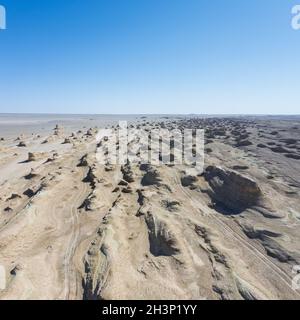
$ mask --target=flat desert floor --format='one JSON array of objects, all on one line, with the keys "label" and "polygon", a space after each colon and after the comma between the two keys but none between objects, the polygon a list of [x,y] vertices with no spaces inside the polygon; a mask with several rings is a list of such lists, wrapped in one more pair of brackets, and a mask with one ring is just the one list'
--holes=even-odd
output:
[{"label": "flat desert floor", "polygon": [[[106,136],[98,142],[96,138],[101,125],[90,116],[83,120],[78,117],[70,125],[54,118],[48,123],[25,122],[22,126],[10,121],[0,123],[0,264],[4,270],[5,286],[0,292],[0,299],[237,299],[300,299],[300,293],[295,286],[295,273],[300,263],[300,118],[273,117],[187,117],[154,119],[146,116],[133,119],[131,126],[149,131],[153,129],[205,129],[205,161],[204,172],[187,165],[161,165],[128,163],[124,165],[103,164],[97,160],[97,152],[106,152],[111,138]],[[136,133],[129,142],[130,147],[140,143],[141,137]],[[117,128],[109,118],[103,126]]]}]

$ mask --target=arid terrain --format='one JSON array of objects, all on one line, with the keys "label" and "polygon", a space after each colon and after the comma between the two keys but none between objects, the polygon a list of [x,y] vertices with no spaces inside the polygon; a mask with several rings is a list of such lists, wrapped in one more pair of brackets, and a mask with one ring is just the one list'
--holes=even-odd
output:
[{"label": "arid terrain", "polygon": [[[131,126],[149,131],[154,128],[179,129],[205,129],[205,171],[198,171],[196,167],[185,165],[161,165],[128,163],[124,165],[103,164],[97,160],[97,152],[106,150],[111,137],[96,138],[99,128],[90,120],[90,126],[80,124],[79,120],[71,129],[55,123],[48,131],[28,124],[25,129],[0,130],[0,263],[6,271],[6,288],[0,291],[0,299],[216,299],[300,299],[300,292],[292,288],[293,268],[300,264],[300,118],[234,117],[191,117],[155,119],[144,117],[135,120]],[[128,143],[134,145],[141,141],[138,133]]]}]

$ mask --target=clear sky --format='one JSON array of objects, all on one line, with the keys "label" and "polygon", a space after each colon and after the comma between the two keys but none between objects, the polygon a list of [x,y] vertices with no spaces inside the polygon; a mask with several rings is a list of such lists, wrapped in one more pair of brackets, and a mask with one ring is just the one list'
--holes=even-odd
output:
[{"label": "clear sky", "polygon": [[7,30],[0,30],[0,112],[43,113],[151,113],[262,114],[300,114],[300,32],[291,28],[291,9],[296,4],[300,4],[300,0],[104,0],[0,0],[7,10]]}]

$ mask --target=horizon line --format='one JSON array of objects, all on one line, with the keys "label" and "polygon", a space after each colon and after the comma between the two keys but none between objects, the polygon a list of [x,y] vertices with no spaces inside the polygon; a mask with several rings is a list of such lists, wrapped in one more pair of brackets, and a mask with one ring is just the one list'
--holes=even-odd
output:
[{"label": "horizon line", "polygon": [[106,115],[104,116],[111,115],[132,115],[143,116],[156,115],[167,116],[171,115],[178,116],[176,115],[189,116],[300,116],[300,113],[296,114],[292,113],[281,114],[281,113],[246,113],[205,113],[62,113],[40,112],[0,112],[0,115],[98,115]]}]

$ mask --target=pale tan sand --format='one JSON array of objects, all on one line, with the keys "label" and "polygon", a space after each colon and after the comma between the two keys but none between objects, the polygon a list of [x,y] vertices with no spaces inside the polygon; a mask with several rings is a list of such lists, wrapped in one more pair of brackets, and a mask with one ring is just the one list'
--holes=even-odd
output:
[{"label": "pale tan sand", "polygon": [[[207,173],[198,176],[196,170],[182,165],[173,167],[164,165],[154,168],[141,168],[137,165],[117,166],[101,165],[96,158],[96,129],[91,130],[92,135],[86,135],[87,128],[77,127],[83,132],[70,136],[69,130],[60,130],[56,135],[52,129],[45,134],[41,131],[19,137],[27,146],[18,148],[16,139],[22,131],[8,137],[0,143],[0,262],[6,271],[6,289],[0,291],[0,299],[300,299],[299,292],[292,290],[293,266],[300,263],[300,205],[299,196],[300,160],[296,159],[299,152],[299,122],[257,120],[253,121],[219,119],[206,121],[166,121],[168,127],[205,127],[207,131],[206,152],[205,165],[221,168],[219,174],[231,177],[232,171],[237,172],[238,182],[229,181],[224,185],[232,190],[232,195],[214,187],[221,178],[214,180]],[[248,179],[253,181],[259,193],[250,205],[247,201],[247,192],[255,192],[247,187]],[[145,185],[145,175],[153,177],[153,169],[158,181]],[[270,142],[289,150],[281,153]],[[239,141],[252,141],[249,146],[240,146]],[[29,152],[33,153],[34,161],[27,161]],[[105,148],[109,141],[103,140],[101,148]],[[268,146],[264,148],[256,147],[259,143]],[[237,195],[242,202],[235,202]],[[136,143],[138,135],[130,143]],[[225,135],[219,131],[225,128]],[[290,137],[297,141],[287,141]]]}]

